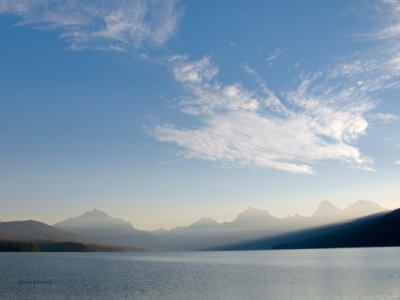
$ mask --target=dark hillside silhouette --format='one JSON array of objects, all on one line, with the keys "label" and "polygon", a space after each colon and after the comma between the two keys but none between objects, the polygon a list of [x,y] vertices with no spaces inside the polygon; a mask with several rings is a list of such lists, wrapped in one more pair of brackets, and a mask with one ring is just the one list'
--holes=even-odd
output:
[{"label": "dark hillside silhouette", "polygon": [[310,248],[327,248],[350,247],[370,247],[393,246],[400,246],[400,208],[385,215],[375,218],[365,218],[348,223],[342,228],[340,228],[329,234],[299,241],[290,243],[279,244],[272,247],[272,249],[287,249]]}]

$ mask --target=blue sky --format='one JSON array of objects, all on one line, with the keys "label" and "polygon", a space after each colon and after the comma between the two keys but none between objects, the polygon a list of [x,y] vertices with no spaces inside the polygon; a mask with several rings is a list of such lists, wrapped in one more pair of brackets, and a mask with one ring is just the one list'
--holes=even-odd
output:
[{"label": "blue sky", "polygon": [[219,221],[232,220],[238,212],[250,206],[265,209],[278,217],[298,213],[310,215],[320,201],[327,200],[344,207],[359,199],[375,201],[388,208],[398,207],[400,192],[398,182],[400,171],[399,101],[400,49],[400,4],[396,1],[250,1],[112,1],[23,1],[0,0],[0,201],[2,208],[0,220],[33,218],[52,223],[95,207],[132,222],[134,226],[147,229],[188,224],[203,216],[212,217]]}]

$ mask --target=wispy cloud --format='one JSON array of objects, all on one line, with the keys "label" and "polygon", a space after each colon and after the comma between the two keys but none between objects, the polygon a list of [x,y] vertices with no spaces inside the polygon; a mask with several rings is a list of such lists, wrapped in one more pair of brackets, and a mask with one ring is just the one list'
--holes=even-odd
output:
[{"label": "wispy cloud", "polygon": [[242,65],[242,66],[245,72],[250,75],[253,76],[260,89],[262,93],[262,94],[266,96],[263,100],[265,106],[269,107],[272,110],[281,113],[288,116],[288,112],[286,108],[281,102],[272,90],[268,87],[267,83],[263,80],[256,70],[252,68],[246,63]]},{"label": "wispy cloud", "polygon": [[271,62],[275,60],[278,58],[282,55],[282,51],[278,48],[276,48],[273,53],[268,56],[265,60],[269,65],[273,63]]},{"label": "wispy cloud", "polygon": [[[216,68],[210,63],[210,58],[206,57],[197,62],[182,61],[173,68],[176,80],[182,83],[188,95],[180,101],[180,108],[183,113],[196,115],[203,124],[195,129],[179,128],[172,125],[157,126],[154,130],[154,134],[160,141],[177,143],[182,149],[181,154],[186,157],[231,163],[242,166],[270,167],[291,172],[312,173],[312,162],[327,160],[336,160],[354,165],[366,169],[370,169],[371,158],[362,155],[353,144],[360,136],[365,134],[368,123],[364,115],[375,106],[366,97],[361,86],[341,86],[334,88],[326,81],[336,81],[337,77],[332,70],[306,77],[298,88],[286,93],[283,101],[279,99],[256,77],[260,85],[260,91],[248,90],[239,83],[229,85],[223,84],[214,79]],[[189,76],[180,76],[182,69],[197,73]],[[249,73],[255,75],[255,71],[245,65],[245,70]],[[205,76],[201,74],[211,74],[214,76]],[[197,80],[187,80],[188,77]]]},{"label": "wispy cloud", "polygon": [[400,1],[396,0],[379,0],[378,3],[381,4],[380,9],[385,12],[385,17],[379,29],[373,31],[365,34],[365,33],[360,35],[361,37],[365,37],[369,39],[382,39],[380,40],[394,39],[400,36],[400,19],[399,15],[400,11]]},{"label": "wispy cloud", "polygon": [[29,25],[41,29],[55,29],[61,32],[60,36],[69,42],[71,49],[77,50],[86,49],[116,50],[123,51],[134,48],[139,48],[145,45],[158,46],[166,42],[174,32],[179,15],[176,9],[176,0],[118,0],[114,1],[66,0],[2,0],[0,4],[0,13],[14,14],[21,17],[20,25]]},{"label": "wispy cloud", "polygon": [[203,57],[201,60],[194,62],[187,62],[188,56],[176,55],[169,58],[169,62],[173,63],[173,72],[175,79],[181,82],[193,83],[200,83],[212,79],[218,72],[218,68],[217,68],[211,64],[210,57],[208,56]]},{"label": "wispy cloud", "polygon": [[271,90],[256,70],[246,64],[242,65],[244,72],[254,77],[259,89],[248,89],[240,82],[225,84],[217,80],[218,70],[208,55],[197,61],[191,61],[185,56],[178,56],[170,60],[172,73],[185,90],[185,95],[181,97],[178,106],[182,113],[193,115],[201,124],[190,128],[169,124],[155,126],[153,133],[158,140],[177,144],[182,149],[178,152],[185,157],[220,162],[238,166],[270,167],[281,170],[300,173],[314,173],[313,164],[324,161],[336,161],[367,170],[372,170],[373,159],[361,153],[356,144],[360,137],[367,134],[367,129],[371,120],[377,120],[388,122],[398,120],[397,116],[374,111],[379,102],[374,98],[378,92],[400,86],[400,58],[397,44],[390,40],[384,50],[379,47],[350,59],[345,59],[318,72],[302,75],[300,84],[296,88],[282,91],[278,93]]},{"label": "wispy cloud", "polygon": [[398,160],[394,163],[397,165],[400,165],[400,160]]},{"label": "wispy cloud", "polygon": [[369,119],[381,121],[385,123],[390,123],[396,121],[400,119],[400,117],[396,115],[390,114],[377,113],[375,114],[369,114],[368,117]]}]

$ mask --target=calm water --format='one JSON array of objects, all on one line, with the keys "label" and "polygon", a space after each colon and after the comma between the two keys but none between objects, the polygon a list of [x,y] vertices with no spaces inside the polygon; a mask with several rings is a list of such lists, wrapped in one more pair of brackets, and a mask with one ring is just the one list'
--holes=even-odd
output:
[{"label": "calm water", "polygon": [[363,249],[290,250],[274,251],[226,252],[143,253],[0,253],[0,299],[234,299],[400,299],[400,248],[369,248]]}]

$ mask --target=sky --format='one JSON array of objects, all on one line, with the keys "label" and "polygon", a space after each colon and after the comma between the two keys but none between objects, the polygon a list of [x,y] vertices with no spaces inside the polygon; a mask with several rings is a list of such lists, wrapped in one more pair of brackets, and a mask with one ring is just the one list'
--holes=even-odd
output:
[{"label": "sky", "polygon": [[327,200],[343,208],[360,199],[373,201],[387,208],[400,207],[400,100],[400,2],[395,0],[283,1],[234,1],[118,0],[114,1],[36,0],[0,0],[0,192],[0,220],[36,219],[51,224],[95,208],[105,211],[114,217],[126,219],[139,229],[169,228],[189,224],[202,217],[211,217],[220,222],[231,220],[248,206],[268,210],[272,215],[283,217],[297,213],[310,216],[321,201]]}]

